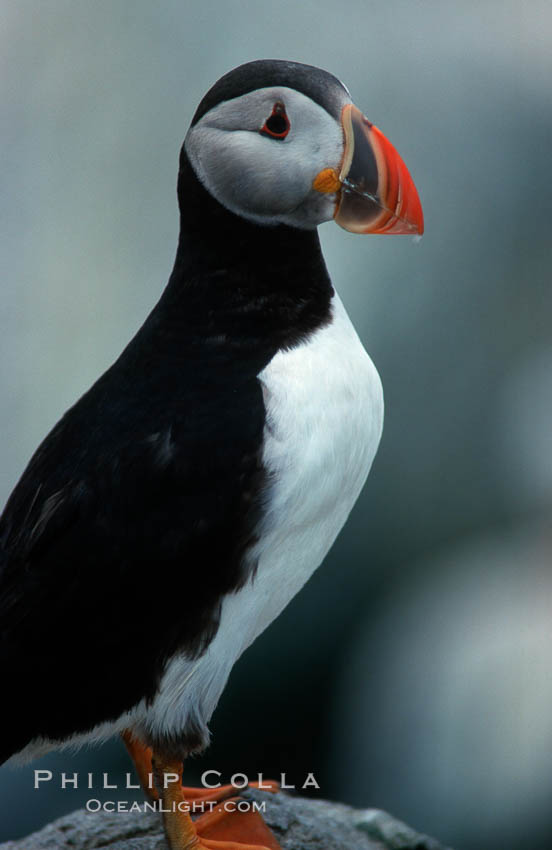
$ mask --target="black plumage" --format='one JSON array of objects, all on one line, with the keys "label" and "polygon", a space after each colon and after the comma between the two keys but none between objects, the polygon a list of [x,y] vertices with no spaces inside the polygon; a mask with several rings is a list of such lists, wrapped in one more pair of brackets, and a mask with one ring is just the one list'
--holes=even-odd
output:
[{"label": "black plumage", "polygon": [[[0,524],[0,577],[1,673],[5,697],[0,763],[35,738],[63,739],[121,715],[143,697],[152,699],[167,659],[179,650],[198,655],[216,631],[221,596],[244,582],[244,553],[253,541],[267,481],[261,458],[265,410],[258,374],[279,349],[292,347],[328,321],[332,291],[316,233],[284,226],[261,227],[232,214],[216,202],[199,183],[183,151],[178,182],[181,229],[174,269],[159,303],[117,361],[64,416],[36,451],[8,502]],[[195,731],[187,728],[178,744],[183,753],[195,747]]]}]

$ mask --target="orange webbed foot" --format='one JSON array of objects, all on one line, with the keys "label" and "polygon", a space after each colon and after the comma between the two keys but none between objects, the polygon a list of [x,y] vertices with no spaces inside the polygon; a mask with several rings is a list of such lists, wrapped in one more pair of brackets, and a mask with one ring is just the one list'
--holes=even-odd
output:
[{"label": "orange webbed foot", "polygon": [[[171,850],[283,850],[257,810],[250,808],[251,804],[236,795],[236,788],[230,784],[216,788],[191,788],[182,785],[182,761],[160,757],[154,758],[154,753],[129,730],[123,734],[123,739],[134,762],[144,790],[151,799],[164,802],[163,818],[166,837]],[[271,779],[264,782],[251,782],[248,787],[274,792],[279,790],[279,784]],[[205,813],[203,804],[210,804],[209,811]],[[191,815],[200,815],[193,820]]]},{"label": "orange webbed foot", "polygon": [[210,850],[282,850],[280,845],[258,811],[250,809],[241,810],[237,807],[241,804],[252,805],[238,797],[231,797],[214,811],[203,815],[194,822],[201,844]]}]

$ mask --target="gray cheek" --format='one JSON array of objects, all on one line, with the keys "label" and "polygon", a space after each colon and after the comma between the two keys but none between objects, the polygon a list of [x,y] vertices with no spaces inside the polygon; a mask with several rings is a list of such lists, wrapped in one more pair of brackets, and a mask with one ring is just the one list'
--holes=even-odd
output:
[{"label": "gray cheek", "polygon": [[291,212],[303,201],[310,190],[310,181],[303,172],[296,168],[293,162],[288,162],[282,157],[272,159],[270,167],[262,168],[252,167],[250,163],[244,165],[239,184],[239,193],[236,197],[236,202],[241,204],[244,210],[258,214],[272,216]]},{"label": "gray cheek", "polygon": [[299,163],[295,159],[289,144],[268,141],[251,133],[228,133],[221,139],[221,134],[212,131],[187,145],[187,151],[198,175],[209,191],[224,205],[237,212],[262,216],[272,216],[290,212],[298,206],[310,191],[311,182]]},{"label": "gray cheek", "polygon": [[323,195],[312,190],[312,181],[320,169],[340,160],[340,138],[325,138],[322,145],[318,139],[302,138],[300,131],[290,143],[269,140],[251,131],[226,131],[210,126],[191,128],[186,139],[185,148],[197,176],[213,197],[232,212],[266,224],[283,223],[302,228],[312,228],[332,218],[335,210],[335,197]]}]

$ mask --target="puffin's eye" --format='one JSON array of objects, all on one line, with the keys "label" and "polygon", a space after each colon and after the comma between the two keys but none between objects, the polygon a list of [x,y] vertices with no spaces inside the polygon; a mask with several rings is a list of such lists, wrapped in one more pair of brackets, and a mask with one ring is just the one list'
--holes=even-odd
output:
[{"label": "puffin's eye", "polygon": [[271,115],[265,122],[263,126],[260,130],[260,133],[278,139],[283,139],[288,135],[290,128],[290,122],[286,112],[283,102],[275,102]]}]

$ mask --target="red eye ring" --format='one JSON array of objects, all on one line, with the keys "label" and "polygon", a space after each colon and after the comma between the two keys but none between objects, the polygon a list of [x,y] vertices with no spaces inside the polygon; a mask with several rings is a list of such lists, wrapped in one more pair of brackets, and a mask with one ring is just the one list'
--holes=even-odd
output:
[{"label": "red eye ring", "polygon": [[283,103],[279,101],[274,104],[271,114],[260,130],[260,133],[269,137],[282,140],[286,138],[290,130],[291,125]]}]

